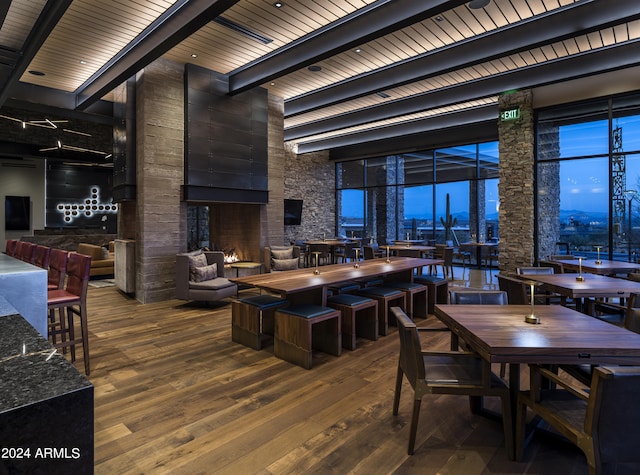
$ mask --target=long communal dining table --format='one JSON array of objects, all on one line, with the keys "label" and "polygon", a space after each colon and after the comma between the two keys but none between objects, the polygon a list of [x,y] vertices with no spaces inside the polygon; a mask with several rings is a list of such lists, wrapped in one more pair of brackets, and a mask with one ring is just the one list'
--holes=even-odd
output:
[{"label": "long communal dining table", "polygon": [[[562,274],[530,274],[518,276],[530,281],[540,282],[542,289],[576,300],[576,308],[582,311],[584,307],[583,303],[585,298],[618,298],[625,299],[629,297],[631,293],[640,293],[640,282],[596,274],[586,274],[564,273]],[[581,275],[582,280],[578,279]]]},{"label": "long communal dining table", "polygon": [[319,305],[326,305],[329,286],[343,282],[370,278],[374,277],[395,275],[395,277],[409,282],[413,281],[414,269],[433,264],[438,266],[443,261],[438,259],[427,259],[407,257],[392,257],[388,259],[382,258],[360,261],[357,266],[353,263],[336,264],[278,272],[228,279],[235,283],[257,288],[278,294],[292,303],[311,303]]},{"label": "long communal dining table", "polygon": [[[640,365],[640,335],[630,331],[588,316],[569,308],[558,305],[541,305],[534,307],[534,313],[540,317],[540,324],[525,323],[524,317],[532,312],[529,305],[469,305],[437,304],[434,313],[452,332],[455,337],[463,339],[466,344],[483,359],[491,363],[509,363],[508,382],[512,405],[512,420],[515,421],[516,402],[520,387],[520,364],[609,364]],[[452,346],[458,345],[454,338]]]}]

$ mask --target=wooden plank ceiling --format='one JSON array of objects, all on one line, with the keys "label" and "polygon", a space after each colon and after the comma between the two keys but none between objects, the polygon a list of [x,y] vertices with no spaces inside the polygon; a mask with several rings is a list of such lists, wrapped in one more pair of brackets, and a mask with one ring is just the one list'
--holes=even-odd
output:
[{"label": "wooden plank ceiling", "polygon": [[[194,21],[187,18],[186,7],[203,8],[204,0],[74,0],[20,72],[18,59],[28,48],[40,14],[46,10],[47,0],[11,0],[0,33],[0,80],[10,85],[11,73],[19,72],[19,82],[90,97],[110,85],[92,88],[98,77],[116,79],[128,69],[117,70],[123,53],[147,42],[156,42],[162,56],[178,63],[193,63],[228,75],[238,91],[258,85],[285,99],[285,138],[304,151],[333,147],[333,143],[349,143],[349,136],[392,127],[402,134],[402,125],[426,118],[492,107],[497,118],[497,96],[505,90],[539,85],[597,73],[604,70],[636,66],[639,60],[640,12],[632,0],[491,0],[484,8],[472,9],[464,1],[354,0],[285,0],[280,8],[271,0],[244,0],[229,2],[216,21],[208,21],[173,41],[154,38],[154,28],[170,17],[188,28]],[[366,31],[377,24],[385,24],[376,31]],[[148,62],[155,58],[142,56]]]}]

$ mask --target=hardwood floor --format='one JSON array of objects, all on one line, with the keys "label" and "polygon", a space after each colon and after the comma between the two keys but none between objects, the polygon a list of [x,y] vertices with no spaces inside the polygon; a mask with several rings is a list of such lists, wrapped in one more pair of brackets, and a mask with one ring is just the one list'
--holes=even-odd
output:
[{"label": "hardwood floor", "polygon": [[[359,340],[357,349],[335,357],[317,353],[312,370],[305,370],[275,358],[271,345],[259,352],[234,343],[230,339],[230,304],[210,308],[174,300],[145,306],[123,295],[114,287],[90,288],[88,299],[92,382],[95,386],[95,474],[296,474],[300,473],[425,474],[586,474],[585,457],[575,448],[537,435],[527,449],[525,462],[517,463],[507,460],[500,422],[470,414],[467,398],[450,396],[424,398],[414,457],[406,454],[413,391],[405,381],[399,417],[391,415],[398,347],[396,332],[375,342]],[[449,341],[446,333],[428,337],[425,343],[446,349]],[[433,315],[423,324],[438,325]],[[76,367],[84,367],[80,356]]]}]

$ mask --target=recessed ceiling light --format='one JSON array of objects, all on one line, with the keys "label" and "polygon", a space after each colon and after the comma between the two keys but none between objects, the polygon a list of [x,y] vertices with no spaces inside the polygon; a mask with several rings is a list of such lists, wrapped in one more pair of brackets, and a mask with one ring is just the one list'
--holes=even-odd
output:
[{"label": "recessed ceiling light", "polygon": [[284,5],[284,3],[280,2],[275,2],[273,5],[277,8],[282,8]]},{"label": "recessed ceiling light", "polygon": [[197,58],[198,55],[196,53],[192,53],[191,56],[193,58]]},{"label": "recessed ceiling light", "polygon": [[276,83],[272,82],[271,81],[270,86],[275,86],[275,84]]},{"label": "recessed ceiling light", "polygon": [[360,52],[361,54],[362,50],[361,48],[356,48],[354,51],[354,52],[359,54]]},{"label": "recessed ceiling light", "polygon": [[444,18],[443,17],[438,15],[438,17],[437,15],[434,19],[438,22],[440,22],[444,21]]},{"label": "recessed ceiling light", "polygon": [[487,6],[490,2],[490,0],[473,0],[468,3],[468,7],[471,9],[481,9]]},{"label": "recessed ceiling light", "polygon": [[45,76],[45,73],[40,71],[34,70],[29,70],[28,73],[37,76]]},{"label": "recessed ceiling light", "polygon": [[88,62],[84,60],[80,60],[79,63],[82,65],[86,65],[87,63]]},{"label": "recessed ceiling light", "polygon": [[318,65],[313,65],[308,67],[308,70],[312,72],[318,72],[322,70],[322,67]]}]

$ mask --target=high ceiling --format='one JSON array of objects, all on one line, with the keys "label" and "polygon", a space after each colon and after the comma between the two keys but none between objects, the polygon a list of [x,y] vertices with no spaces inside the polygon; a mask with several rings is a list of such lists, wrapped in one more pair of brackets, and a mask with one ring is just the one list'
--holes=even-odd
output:
[{"label": "high ceiling", "polygon": [[302,153],[403,135],[453,122],[460,124],[497,119],[497,97],[505,91],[535,87],[640,65],[640,9],[636,0],[491,0],[482,8],[470,8],[481,1],[399,0],[285,0],[279,8],[273,0],[5,0],[0,8],[0,106],[31,102],[89,112],[109,96],[112,89],[160,56],[178,63],[192,63],[228,75],[231,95],[260,85],[285,100],[285,140],[294,143]]}]

